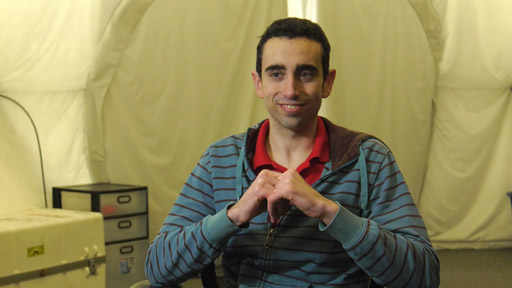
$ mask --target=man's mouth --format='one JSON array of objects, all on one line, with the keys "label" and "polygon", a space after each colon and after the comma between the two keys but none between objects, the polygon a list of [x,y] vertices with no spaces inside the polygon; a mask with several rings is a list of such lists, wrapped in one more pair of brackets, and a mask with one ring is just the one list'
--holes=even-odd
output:
[{"label": "man's mouth", "polygon": [[279,104],[283,107],[289,109],[293,109],[301,107],[303,105],[295,104]]}]

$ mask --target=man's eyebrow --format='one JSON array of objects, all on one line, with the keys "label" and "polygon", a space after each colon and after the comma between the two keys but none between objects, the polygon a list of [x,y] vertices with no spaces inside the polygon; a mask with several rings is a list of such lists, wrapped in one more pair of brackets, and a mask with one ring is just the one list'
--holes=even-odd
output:
[{"label": "man's eyebrow", "polygon": [[319,68],[317,66],[308,64],[300,64],[302,65],[298,65],[295,70],[296,71],[311,70],[309,71],[318,72],[319,70]]},{"label": "man's eyebrow", "polygon": [[277,64],[272,65],[268,66],[265,70],[265,72],[277,70],[286,70],[285,66],[283,65]]},{"label": "man's eyebrow", "polygon": [[[318,72],[319,70],[319,68],[317,66],[309,64],[301,64],[296,67],[295,70],[296,71],[310,70],[314,72]],[[268,66],[265,70],[265,72],[279,70],[286,70],[286,67],[283,65],[277,64],[276,64]]]}]

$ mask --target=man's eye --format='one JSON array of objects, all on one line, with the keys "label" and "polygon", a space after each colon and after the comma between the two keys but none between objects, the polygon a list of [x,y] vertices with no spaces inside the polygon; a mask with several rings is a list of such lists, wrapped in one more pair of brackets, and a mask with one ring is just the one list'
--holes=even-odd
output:
[{"label": "man's eye", "polygon": [[271,77],[276,78],[280,77],[281,75],[281,73],[279,72],[271,72],[270,75]]},{"label": "man's eye", "polygon": [[313,74],[311,72],[307,71],[302,71],[304,72],[299,73],[299,76],[302,78],[309,78],[313,77]]}]

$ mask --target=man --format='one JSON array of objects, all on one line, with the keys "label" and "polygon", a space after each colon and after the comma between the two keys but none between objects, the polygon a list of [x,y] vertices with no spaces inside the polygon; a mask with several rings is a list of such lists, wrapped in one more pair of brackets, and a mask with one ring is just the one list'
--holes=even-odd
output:
[{"label": "man", "polygon": [[321,28],[308,20],[289,18],[275,21],[262,36],[257,48],[257,68],[252,74],[257,95],[264,101],[269,117],[243,134],[230,136],[211,145],[195,167],[148,252],[146,267],[147,277],[154,286],[179,283],[201,272],[222,253],[224,277],[227,287],[368,287],[370,281],[390,287],[437,287],[439,283],[439,260],[430,243],[426,229],[391,152],[378,139],[334,125],[318,115],[322,100],[330,95],[336,74],[329,66],[330,45]]}]

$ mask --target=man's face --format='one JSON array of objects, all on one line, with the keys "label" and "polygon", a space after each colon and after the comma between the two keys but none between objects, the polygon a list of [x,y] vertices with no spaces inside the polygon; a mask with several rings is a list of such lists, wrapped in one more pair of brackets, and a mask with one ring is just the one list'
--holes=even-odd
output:
[{"label": "man's face", "polygon": [[266,43],[263,48],[261,77],[253,71],[253,78],[257,95],[264,100],[269,116],[271,128],[285,129],[299,134],[305,129],[316,128],[316,119],[323,98],[327,98],[330,94],[335,75],[335,70],[330,71],[324,82],[322,71],[321,55],[322,51],[320,43],[304,38],[271,38]]}]

